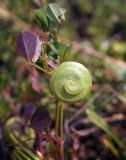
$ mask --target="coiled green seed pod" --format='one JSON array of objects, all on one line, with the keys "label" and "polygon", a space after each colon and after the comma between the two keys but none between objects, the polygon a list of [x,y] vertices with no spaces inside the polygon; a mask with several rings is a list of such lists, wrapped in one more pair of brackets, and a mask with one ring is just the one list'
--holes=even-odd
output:
[{"label": "coiled green seed pod", "polygon": [[52,73],[50,80],[50,87],[53,94],[61,101],[68,103],[73,103],[77,102],[82,101],[91,88],[92,82],[91,76],[88,70],[81,64],[77,62],[72,62],[72,61],[70,62],[65,62],[58,66]]},{"label": "coiled green seed pod", "polygon": [[15,160],[44,160],[41,158],[30,150],[30,149],[22,145],[18,145],[20,146],[16,146],[12,154],[12,159]]},{"label": "coiled green seed pod", "polygon": [[[35,144],[34,143],[35,139],[34,141],[36,134],[35,136],[35,131],[33,129],[26,127],[24,129],[24,125],[21,118],[19,117],[13,117],[9,118],[6,122],[3,127],[3,135],[5,139],[8,143],[16,144],[20,143],[18,144],[23,144],[28,146],[31,147]],[[33,139],[29,141],[28,140],[28,139]]]}]

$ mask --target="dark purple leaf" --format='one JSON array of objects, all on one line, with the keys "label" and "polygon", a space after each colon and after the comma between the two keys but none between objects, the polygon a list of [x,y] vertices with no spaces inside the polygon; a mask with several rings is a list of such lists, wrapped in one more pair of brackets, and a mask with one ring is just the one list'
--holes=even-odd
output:
[{"label": "dark purple leaf", "polygon": [[31,120],[32,116],[35,111],[36,107],[35,108],[34,104],[30,103],[26,105],[24,111],[24,116],[25,124],[27,125],[30,120]]},{"label": "dark purple leaf", "polygon": [[25,31],[24,31],[20,33],[17,40],[17,47],[21,55],[22,56],[27,60],[29,61],[36,62],[40,56],[41,51],[41,47],[42,43],[39,38],[39,37],[36,33]]},{"label": "dark purple leaf", "polygon": [[47,109],[45,108],[39,107],[35,112],[32,117],[31,121],[30,122],[30,127],[35,129],[42,130],[46,128],[50,125],[51,121],[51,118],[49,113]]}]

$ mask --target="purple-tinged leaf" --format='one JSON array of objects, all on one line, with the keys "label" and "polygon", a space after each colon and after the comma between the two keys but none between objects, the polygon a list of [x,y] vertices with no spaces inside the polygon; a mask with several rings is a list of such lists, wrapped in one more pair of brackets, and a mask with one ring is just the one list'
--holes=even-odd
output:
[{"label": "purple-tinged leaf", "polygon": [[40,56],[41,51],[41,47],[42,43],[39,38],[39,37],[36,33],[25,31],[24,31],[20,33],[17,40],[17,47],[21,55],[22,56],[27,60],[29,61],[36,62]]},{"label": "purple-tinged leaf", "polygon": [[32,87],[36,92],[40,93],[41,91],[41,85],[39,81],[37,81],[39,80],[34,77],[30,78],[32,79]]},{"label": "purple-tinged leaf", "polygon": [[30,120],[31,120],[32,116],[35,111],[36,108],[33,103],[28,103],[25,107],[24,112],[24,117],[25,123],[27,126]]},{"label": "purple-tinged leaf", "polygon": [[55,68],[59,65],[54,62],[55,61],[50,60],[49,59],[48,64],[50,67],[55,69]]},{"label": "purple-tinged leaf", "polygon": [[42,1],[44,0],[34,0],[32,1],[40,7],[42,7],[44,2]]},{"label": "purple-tinged leaf", "polygon": [[33,68],[31,72],[31,75],[32,87],[36,92],[41,93],[42,87],[40,81],[39,82],[40,76],[38,72],[37,72],[35,68]]},{"label": "purple-tinged leaf", "polygon": [[40,107],[38,108],[37,109],[33,115],[31,120],[30,123],[30,127],[35,129],[42,130],[46,128],[50,125],[51,121],[51,118],[49,113],[47,109],[45,108]]}]

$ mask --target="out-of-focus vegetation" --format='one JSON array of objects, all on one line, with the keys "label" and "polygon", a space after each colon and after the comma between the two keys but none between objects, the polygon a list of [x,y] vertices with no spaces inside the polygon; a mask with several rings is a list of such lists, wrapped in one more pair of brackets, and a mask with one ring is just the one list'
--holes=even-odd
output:
[{"label": "out-of-focus vegetation", "polygon": [[[71,0],[62,0],[57,2],[66,9],[66,21],[62,27],[59,39],[69,43],[73,42],[71,51],[66,55],[65,59],[77,61],[85,65],[90,71],[93,78],[93,85],[92,90],[83,104],[78,103],[74,105],[65,105],[65,115],[64,128],[66,141],[65,146],[65,152],[66,160],[69,159],[83,160],[100,159],[105,160],[126,159],[126,140],[125,136],[126,122],[126,42],[126,1],[124,0]],[[51,114],[52,119],[56,118],[54,113],[55,103],[54,97],[50,93],[48,86],[48,78],[41,73],[39,75],[35,70],[30,68],[22,58],[18,56],[18,53],[16,47],[16,41],[18,33],[22,30],[29,30],[40,34],[43,42],[47,41],[47,37],[40,29],[33,18],[35,9],[40,8],[46,5],[46,2],[41,0],[10,0],[2,0],[0,3],[0,126],[0,156],[1,160],[8,159],[20,155],[20,147],[25,154],[29,150],[29,153],[34,150],[37,150],[38,137],[36,135],[36,139],[33,131],[27,131],[23,122],[23,112],[27,103],[32,102],[37,106],[47,107]],[[9,120],[13,123],[11,132],[8,126]],[[37,86],[38,80],[41,85],[38,92]],[[18,146],[14,144],[22,142],[24,146]],[[29,144],[23,143],[28,137]],[[33,152],[34,156],[38,157],[39,153]],[[12,141],[10,145],[10,136]],[[32,145],[35,140],[34,146]]]}]

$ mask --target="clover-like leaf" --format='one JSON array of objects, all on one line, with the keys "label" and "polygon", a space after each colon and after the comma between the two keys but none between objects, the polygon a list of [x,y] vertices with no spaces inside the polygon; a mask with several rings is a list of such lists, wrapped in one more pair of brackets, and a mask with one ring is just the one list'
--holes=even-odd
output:
[{"label": "clover-like leaf", "polygon": [[33,115],[31,120],[30,123],[30,127],[35,129],[42,130],[46,128],[50,125],[51,121],[51,118],[49,113],[47,109],[45,108],[40,107],[38,108],[37,109]]},{"label": "clover-like leaf", "polygon": [[25,124],[29,124],[28,123],[32,117],[32,116],[35,111],[35,107],[33,103],[28,103],[25,107],[24,112],[24,116]]},{"label": "clover-like leaf", "polygon": [[27,60],[30,62],[30,61],[32,62],[36,62],[40,56],[41,51],[41,47],[42,43],[39,38],[39,37],[36,33],[25,31],[24,31],[20,33],[17,40],[17,47],[21,56],[22,56]]},{"label": "clover-like leaf", "polygon": [[56,29],[57,27],[58,29],[59,24],[63,23],[61,22],[65,20],[65,11],[62,7],[61,9],[59,5],[54,3],[50,3],[48,6],[42,9],[37,9],[35,12],[35,18],[40,25],[44,32],[45,32]]},{"label": "clover-like leaf", "polygon": [[61,8],[60,7],[59,5],[54,3],[50,3],[47,8],[47,14],[50,19],[55,22],[60,23],[64,20],[65,20],[65,15],[64,17],[65,10]]}]

